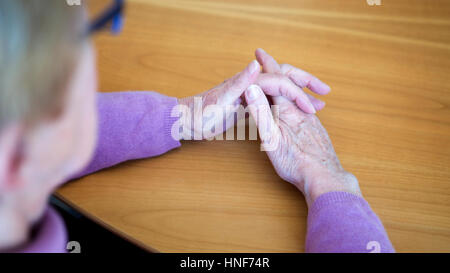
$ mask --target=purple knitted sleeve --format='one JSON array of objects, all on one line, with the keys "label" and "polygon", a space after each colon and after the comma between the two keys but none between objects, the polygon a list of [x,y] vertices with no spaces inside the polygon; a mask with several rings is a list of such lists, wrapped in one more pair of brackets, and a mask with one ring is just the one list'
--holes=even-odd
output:
[{"label": "purple knitted sleeve", "polygon": [[307,228],[306,244],[305,248],[307,252],[394,252],[395,251],[380,220],[364,199],[352,194],[344,192],[329,192],[318,197],[311,207],[308,215]]},{"label": "purple knitted sleeve", "polygon": [[171,127],[178,118],[170,115],[173,107],[177,105],[177,99],[172,97],[168,97],[155,92],[148,92],[140,91],[138,92],[125,92],[103,93],[98,93],[98,104],[99,122],[98,139],[95,153],[89,165],[80,173],[74,178],[83,176],[128,160],[144,158],[160,155],[172,149],[180,146],[180,142],[171,137]]}]

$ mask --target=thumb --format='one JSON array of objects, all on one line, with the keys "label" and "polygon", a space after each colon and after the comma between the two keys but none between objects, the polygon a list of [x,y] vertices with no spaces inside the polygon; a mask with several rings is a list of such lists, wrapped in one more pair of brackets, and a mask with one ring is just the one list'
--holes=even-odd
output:
[{"label": "thumb", "polygon": [[244,92],[250,85],[254,83],[258,76],[260,72],[260,67],[258,61],[254,60],[241,72],[237,74],[227,81],[223,87],[224,94],[223,101],[225,105],[234,105],[234,103]]},{"label": "thumb", "polygon": [[265,95],[259,86],[255,85],[250,85],[245,92],[245,96],[249,111],[255,122],[261,139],[262,145],[262,150],[267,151],[274,151],[278,146],[280,139],[280,131],[278,126],[274,119],[269,103]]}]

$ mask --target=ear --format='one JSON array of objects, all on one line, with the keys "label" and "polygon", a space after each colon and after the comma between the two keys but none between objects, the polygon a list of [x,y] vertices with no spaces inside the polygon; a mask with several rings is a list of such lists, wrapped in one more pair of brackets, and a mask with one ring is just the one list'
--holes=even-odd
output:
[{"label": "ear", "polygon": [[9,125],[0,131],[0,191],[9,190],[20,184],[20,179],[19,175],[20,166],[23,161],[23,147],[24,127],[22,123],[18,122]]}]

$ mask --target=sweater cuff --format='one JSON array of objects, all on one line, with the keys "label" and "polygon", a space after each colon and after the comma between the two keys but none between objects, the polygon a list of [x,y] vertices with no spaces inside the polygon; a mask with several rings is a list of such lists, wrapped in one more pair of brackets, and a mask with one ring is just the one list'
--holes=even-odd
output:
[{"label": "sweater cuff", "polygon": [[368,203],[362,198],[354,194],[346,192],[338,191],[334,191],[336,192],[331,192],[325,193],[319,196],[315,201],[312,206],[309,210],[311,214],[315,214],[319,212],[322,208],[339,203],[340,204],[350,204],[355,203],[361,206],[366,207],[370,207]]}]

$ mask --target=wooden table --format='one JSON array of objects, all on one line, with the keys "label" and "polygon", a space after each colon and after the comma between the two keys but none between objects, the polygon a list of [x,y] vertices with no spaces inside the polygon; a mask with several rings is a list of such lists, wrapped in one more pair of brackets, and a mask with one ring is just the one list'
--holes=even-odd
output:
[{"label": "wooden table", "polygon": [[[369,6],[365,0],[328,1],[308,0],[224,0],[220,1],[134,0],[128,2],[124,32],[117,38],[106,33],[95,37],[101,91],[155,90],[170,96],[190,96],[211,88],[244,68],[254,58],[253,51],[260,46],[282,62],[286,62],[302,68],[318,76],[330,85],[333,91],[324,98],[328,105],[318,115],[329,133],[339,157],[345,168],[357,176],[365,197],[382,220],[397,252],[450,252],[450,1],[396,0],[382,0],[382,6]],[[58,190],[58,195],[103,223],[148,247],[165,252],[303,252],[305,239],[307,208],[302,194],[277,176],[256,141],[206,141],[202,142],[184,142],[182,147],[156,158],[128,162],[68,184]]]}]

